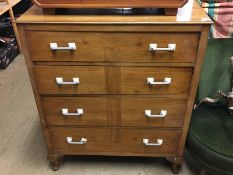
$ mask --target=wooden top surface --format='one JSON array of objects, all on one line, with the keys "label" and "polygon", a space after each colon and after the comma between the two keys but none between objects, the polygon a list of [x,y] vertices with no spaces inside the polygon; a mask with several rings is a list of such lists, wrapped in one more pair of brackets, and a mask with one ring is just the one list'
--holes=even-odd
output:
[{"label": "wooden top surface", "polygon": [[70,24],[211,24],[212,22],[208,16],[201,8],[195,0],[190,0],[187,4],[178,10],[177,16],[154,15],[44,15],[42,9],[38,7],[34,6],[30,9],[24,14],[16,20],[16,23],[56,23],[65,24],[69,23]]}]

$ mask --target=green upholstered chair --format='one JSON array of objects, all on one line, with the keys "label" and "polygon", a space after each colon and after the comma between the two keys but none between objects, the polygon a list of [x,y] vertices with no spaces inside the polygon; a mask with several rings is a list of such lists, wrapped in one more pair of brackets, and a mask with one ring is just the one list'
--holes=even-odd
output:
[{"label": "green upholstered chair", "polygon": [[[233,175],[233,116],[230,116],[228,112],[227,107],[222,105],[203,105],[197,109],[193,111],[193,113],[190,125],[189,133],[187,138],[186,147],[188,157],[195,161],[199,166],[207,172],[207,174],[216,175]],[[220,40],[209,40],[207,51],[204,62],[200,79],[199,88],[197,94],[197,101],[206,96],[214,98],[217,91],[221,89],[226,92],[230,91],[231,83],[231,78],[232,68],[229,63],[229,59],[233,54],[233,39],[222,39]]]},{"label": "green upholstered chair", "polygon": [[192,121],[191,123],[189,133],[186,144],[186,149],[188,154],[204,169],[210,174],[217,175],[233,175],[233,116],[229,115],[228,111],[226,106],[211,106],[203,105],[197,109],[193,113]]}]

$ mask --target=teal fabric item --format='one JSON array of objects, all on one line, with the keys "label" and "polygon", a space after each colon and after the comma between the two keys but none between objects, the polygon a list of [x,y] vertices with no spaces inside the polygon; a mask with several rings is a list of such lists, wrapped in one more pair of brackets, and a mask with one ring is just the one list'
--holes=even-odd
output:
[{"label": "teal fabric item", "polygon": [[218,90],[222,90],[223,92],[227,92],[230,90],[231,84],[231,74],[233,69],[231,65],[229,63],[229,59],[233,54],[233,39],[210,39],[208,43],[208,45],[205,56],[202,68],[199,86],[196,98],[197,101],[204,97],[210,97],[212,98],[216,97],[216,94]]},{"label": "teal fabric item", "polygon": [[233,175],[233,116],[229,115],[226,106],[208,106],[204,105],[199,108],[193,112],[193,115],[191,123],[187,140],[186,147],[188,151],[194,159],[206,169],[213,174],[221,175],[223,174],[229,175]]},{"label": "teal fabric item", "polygon": [[192,148],[191,150],[189,146],[186,150],[186,156],[190,156],[188,157],[192,159],[192,161],[198,162],[202,168],[203,166],[207,171],[208,169],[208,175],[233,175],[233,173],[229,171],[224,170],[210,164],[198,156],[195,151],[194,152]]},{"label": "teal fabric item", "polygon": [[[211,106],[204,105],[199,108],[193,111],[193,115],[191,125],[190,123],[190,128],[189,133],[192,138],[199,141],[200,142],[210,149],[217,152],[218,153],[228,157],[231,157],[233,161],[233,117],[229,114],[226,106],[215,105]],[[233,168],[232,166],[232,170],[233,172]]]},{"label": "teal fabric item", "polygon": [[[202,167],[207,170],[210,174],[217,175],[233,175],[233,116],[229,116],[226,106],[208,106],[204,105],[199,108],[193,112],[192,118],[186,144],[187,151],[194,160]],[[222,90],[224,92],[229,92],[231,89],[231,79],[233,67],[229,64],[229,59],[233,54],[233,39],[210,39],[208,42],[208,46],[206,51],[205,58],[203,63],[199,85],[196,97],[196,101],[198,101],[204,97],[208,97],[215,98],[218,90]],[[222,102],[219,104],[223,104],[223,100]]]}]

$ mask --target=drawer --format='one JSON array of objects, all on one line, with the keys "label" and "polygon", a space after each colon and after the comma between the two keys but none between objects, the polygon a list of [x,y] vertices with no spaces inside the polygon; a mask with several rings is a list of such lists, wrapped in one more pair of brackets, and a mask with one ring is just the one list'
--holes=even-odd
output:
[{"label": "drawer", "polygon": [[[67,32],[33,31],[29,31],[27,32],[30,49],[31,57],[33,61],[93,61],[102,62],[106,61],[111,62],[175,62],[195,62],[196,55],[199,38],[199,33],[177,33],[171,32],[167,33],[163,32],[91,32]],[[175,51],[168,51],[158,48],[168,48],[168,44],[176,44]],[[56,43],[59,48],[61,47],[66,50],[53,50],[50,47],[50,43]],[[156,51],[149,51],[149,44],[157,44],[157,47]],[[72,45],[68,45],[68,43],[74,43],[76,47],[76,51],[72,49]],[[56,48],[56,45],[52,45],[54,49]]]},{"label": "drawer", "polygon": [[[96,66],[83,66],[85,67],[79,66],[43,66],[39,67],[34,67],[34,71],[37,82],[37,86],[39,91],[39,93],[44,94],[105,94],[107,90],[106,91],[105,76],[105,71],[104,67]],[[62,78],[63,79],[63,83],[69,83],[67,84],[58,84],[58,83],[56,79],[58,78]],[[73,79],[74,78],[78,79],[77,80],[77,81]]]},{"label": "drawer", "polygon": [[185,99],[162,98],[144,97],[124,97],[121,101],[121,126],[141,126],[150,127],[148,126],[155,127],[181,127],[183,126],[183,122],[186,110],[186,105],[187,100]]},{"label": "drawer", "polygon": [[51,141],[53,151],[67,152],[81,154],[100,154],[100,152],[104,155],[105,152],[119,152],[122,156],[124,152],[128,155],[132,155],[136,153],[140,153],[145,155],[150,154],[154,155],[163,154],[176,154],[181,132],[180,130],[173,130],[151,129],[129,128],[76,128],[54,127],[50,127],[49,130]]},{"label": "drawer", "polygon": [[[167,95],[188,94],[190,85],[192,72],[192,68],[172,68],[150,67],[114,67],[92,66],[41,66],[37,67],[34,67],[35,76],[37,81],[37,85],[39,90],[39,93],[44,94],[158,94]],[[165,78],[170,78],[170,83],[164,83]],[[146,81],[153,79],[150,84]],[[152,84],[157,83],[159,84]]]},{"label": "drawer", "polygon": [[117,146],[117,151],[124,152],[134,153],[138,153],[163,154],[176,154],[178,146],[178,144],[180,140],[181,130],[174,130],[164,129],[166,130],[158,129],[149,129],[131,128],[133,129],[127,128],[119,128],[121,129],[117,129],[115,138],[114,142],[114,146]]},{"label": "drawer", "polygon": [[169,95],[188,94],[189,92],[191,82],[192,74],[192,68],[186,68],[156,67],[122,67],[121,72],[121,93],[124,94],[148,94],[165,95]]},{"label": "drawer", "polygon": [[[104,97],[42,97],[42,103],[47,124],[50,125],[65,125],[63,126],[72,125],[76,126],[89,125],[112,126],[141,126],[146,127],[150,126],[155,127],[182,127],[186,108],[186,99],[161,98],[147,97],[148,96],[140,97],[112,96]],[[146,112],[150,110],[150,113]]]},{"label": "drawer", "polygon": [[[109,128],[78,128],[58,127],[50,127],[49,130],[50,137],[52,149],[56,151],[62,151],[71,152],[80,151],[80,153],[84,152],[97,152],[111,150],[112,142],[111,144],[112,137],[111,139],[111,134],[112,130]],[[70,143],[71,141],[76,143]],[[86,143],[85,142],[85,138],[86,140],[87,138]],[[81,142],[79,143],[76,142]]]},{"label": "drawer", "polygon": [[48,125],[108,125],[109,123],[108,110],[109,112],[108,105],[109,101],[108,98],[100,97],[42,97],[42,103],[46,119]]}]

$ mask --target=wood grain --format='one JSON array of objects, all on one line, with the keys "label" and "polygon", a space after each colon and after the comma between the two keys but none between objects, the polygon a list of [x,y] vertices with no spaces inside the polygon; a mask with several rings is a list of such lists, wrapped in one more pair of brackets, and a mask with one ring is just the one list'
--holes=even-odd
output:
[{"label": "wood grain", "polygon": [[[124,94],[146,94],[171,95],[184,94],[188,94],[190,86],[190,84],[192,73],[192,68],[175,68],[169,67],[171,68],[145,67],[123,67],[121,70],[121,93]],[[148,85],[147,82],[147,78],[150,77],[154,77],[156,81],[163,82],[165,77],[169,77],[173,80],[172,81],[170,85]]]},{"label": "wood grain", "polygon": [[[100,97],[43,97],[42,100],[46,118],[48,125],[109,125],[110,115],[108,118],[108,98]],[[79,109],[83,109],[84,113],[83,115],[79,116],[64,116],[61,111],[63,108],[68,109],[70,114],[71,113],[76,113],[78,108]]]},{"label": "wood grain", "polygon": [[183,156],[185,144],[187,135],[188,134],[189,126],[191,119],[193,109],[196,95],[197,90],[201,72],[201,68],[207,45],[209,29],[211,29],[207,26],[202,28],[204,29],[203,30],[201,36],[198,50],[197,61],[196,65],[194,69],[191,85],[189,96],[189,98],[187,102],[187,107],[185,115],[184,125],[182,129],[182,132],[181,141],[179,145],[178,154],[181,158],[182,154]]},{"label": "wood grain", "polygon": [[17,26],[19,31],[19,35],[22,46],[24,56],[27,67],[27,69],[29,76],[33,92],[39,115],[40,121],[42,127],[42,131],[44,136],[46,145],[49,154],[50,153],[52,152],[51,143],[48,131],[46,122],[42,105],[40,96],[38,92],[37,86],[34,73],[33,72],[33,64],[31,60],[30,54],[28,46],[29,46],[28,41],[26,35],[25,25],[20,25],[18,26]]},{"label": "wood grain", "polygon": [[[50,127],[49,130],[51,138],[53,150],[61,152],[72,152],[74,155],[76,152],[80,152],[77,154],[85,154],[85,152],[108,152],[131,153],[141,153],[145,155],[149,153],[154,154],[174,154],[177,150],[178,142],[180,138],[181,130],[171,130],[149,129],[136,129],[138,130],[127,128],[97,128],[93,127],[89,128],[57,127]],[[66,142],[66,136],[73,137],[74,141],[78,141],[82,138],[87,138],[87,143],[83,145],[71,145]],[[163,146],[153,146],[149,147],[144,145],[142,141],[145,138],[149,139],[153,142],[156,142],[157,139],[163,139]]]},{"label": "wood grain", "polygon": [[[49,21],[49,17],[46,17],[47,21],[46,23],[31,23],[26,25],[24,29],[28,32],[30,31],[45,32],[49,31],[58,32],[112,32],[117,33],[115,32],[122,33],[126,32],[129,33],[158,33],[162,32],[171,33],[177,32],[175,33],[199,33],[199,35],[203,27],[204,26],[209,24],[203,24],[199,23],[191,25],[188,23],[182,23],[178,25],[173,25],[175,24],[167,22],[165,23],[153,23],[147,22],[143,23],[146,19],[150,19],[149,16],[145,19],[143,17],[145,16],[134,16],[133,21],[131,21],[126,17],[122,18],[123,21],[118,23],[110,23],[106,25],[99,25],[102,23],[94,23],[94,22],[91,24],[84,21],[79,24],[80,23],[69,23],[69,28],[67,28],[67,24],[66,23],[54,22]],[[105,16],[104,20],[105,19],[112,18],[109,16]],[[90,20],[87,15],[85,20]],[[47,25],[47,23],[53,24],[51,25]],[[152,19],[150,20],[155,20],[157,19]],[[99,17],[101,16],[96,16]],[[79,19],[82,17],[78,18]],[[128,19],[129,21],[126,20]],[[141,22],[139,21],[142,20]],[[17,23],[20,24],[22,23]]]},{"label": "wood grain", "polygon": [[[172,154],[176,152],[178,147],[178,143],[180,138],[181,131],[179,130],[170,130],[150,129],[142,129],[136,128],[138,129],[119,128],[116,133],[114,142],[120,152],[133,152],[137,153],[138,152],[147,153],[151,153]],[[152,143],[156,143],[158,138],[159,139],[163,139],[163,144],[160,146],[145,146],[142,142],[143,139],[149,139],[151,144]]]},{"label": "wood grain", "polygon": [[[173,172],[177,171],[182,161],[184,147],[189,125],[200,73],[201,66],[207,42],[209,27],[212,22],[196,2],[191,2],[180,9],[178,16],[133,16],[118,16],[108,15],[104,16],[92,15],[44,15],[41,9],[34,7],[16,21],[19,28],[19,32],[36,101],[48,150],[48,157],[54,169],[59,168],[60,163],[59,158],[65,155],[104,155],[162,157],[166,157],[172,162]],[[160,52],[153,55],[148,52],[148,44],[152,42],[157,42],[160,47],[165,47],[168,43],[176,42],[177,49],[174,53]],[[53,53],[49,50],[49,42],[57,42],[61,47],[72,41],[77,43],[78,51],[71,53],[66,51]],[[78,105],[85,109],[86,118],[69,118],[65,121],[61,116],[61,110],[66,105],[72,113]],[[159,113],[162,108],[168,111],[167,117],[163,119],[146,119],[143,112],[146,108],[151,109],[153,114]],[[163,81],[165,77],[172,77],[172,85],[156,86],[147,85],[146,77],[153,77],[158,81]],[[63,77],[66,82],[77,76],[80,78],[80,84],[76,87],[68,85],[58,86],[55,81],[55,77]],[[81,146],[67,145],[66,136],[72,136],[76,142],[83,136],[88,137],[88,144]],[[160,147],[145,147],[142,143],[142,138],[149,138],[153,143],[159,138],[164,139],[164,144]]]},{"label": "wood grain", "polygon": [[[116,69],[116,67],[88,66],[71,66],[73,67],[65,66],[36,66],[34,70],[37,82],[39,93],[44,94],[144,94],[171,95],[188,94],[189,90],[192,72],[192,68],[172,68],[150,67],[123,67]],[[154,81],[164,81],[164,77],[169,77],[173,80],[170,85],[147,85],[147,77],[153,77],[157,80]],[[72,78],[76,77],[80,78],[80,85],[58,85],[56,82],[56,77],[63,77],[65,81],[72,81]],[[114,77],[111,75],[115,75]]]},{"label": "wood grain", "polygon": [[33,0],[34,3],[40,7],[45,8],[143,8],[147,7],[152,8],[152,7],[161,8],[165,8],[163,7],[170,8],[178,8],[184,5],[187,1],[188,0],[116,0],[112,1],[106,0],[84,0],[86,1],[78,0]]},{"label": "wood grain", "polygon": [[[46,66],[42,67],[34,67],[34,72],[37,80],[37,84],[39,92],[39,93],[44,94],[105,94],[106,92],[105,76],[104,67],[92,67],[88,66],[80,67],[59,66],[55,67],[50,66]],[[66,81],[71,81],[73,80],[71,79],[76,77],[80,79],[80,84],[78,85],[57,85],[56,82],[56,77],[63,77],[65,82]]]},{"label": "wood grain", "polygon": [[[182,127],[183,125],[184,116],[186,109],[186,99],[161,98],[141,97],[136,98],[132,97],[123,97],[121,101],[121,126],[137,126],[152,127],[150,126],[157,127]],[[163,110],[167,110],[167,114],[165,118],[149,118],[145,116],[145,110],[151,110],[153,115],[154,114],[159,115],[162,109]]]},{"label": "wood grain", "polygon": [[[50,125],[77,126],[124,126],[155,127],[183,127],[184,114],[186,109],[186,98],[170,98],[160,97],[158,98],[149,96],[140,96],[136,97],[124,96],[112,96],[91,96],[69,97],[42,97],[42,102],[47,124]],[[161,110],[167,110],[167,116],[164,118],[149,118],[145,116],[145,110],[151,109],[153,114],[159,114]],[[69,112],[76,112],[77,109],[83,109],[85,113],[81,116],[63,116],[61,110],[61,109],[65,108],[69,110]]]},{"label": "wood grain", "polygon": [[[172,24],[178,27],[182,24],[188,25],[195,28],[196,25],[209,25],[213,23],[205,12],[202,10],[197,2],[191,0],[183,8],[179,9],[179,15],[173,16],[149,15],[74,15],[44,15],[42,9],[35,6],[33,7],[23,15],[16,20],[17,23],[36,24],[44,24],[48,23],[53,24],[69,24],[67,25],[76,24],[83,24],[87,25],[102,24],[106,24],[111,25],[109,24],[136,25],[136,24],[143,25],[148,25],[148,24],[152,25],[161,24],[159,25]],[[146,26],[141,26],[144,27]],[[164,26],[159,26],[162,27]]]},{"label": "wood grain", "polygon": [[[31,45],[30,49],[32,54],[33,61],[56,61],[61,62],[72,61],[76,61],[80,62],[85,61],[114,62],[163,62],[170,63],[195,62],[197,46],[198,47],[199,33],[183,32],[184,33],[164,32],[149,32],[145,33],[131,32],[110,32],[112,33],[104,32],[68,32],[28,31],[28,38],[30,43],[37,43]],[[56,42],[61,47],[66,47],[68,43],[75,43],[78,49],[74,51],[51,51],[48,44]],[[176,50],[173,52],[165,51],[149,52],[149,45],[157,42],[158,47],[167,48],[169,44],[176,44]],[[39,39],[42,42],[38,42]]]},{"label": "wood grain", "polygon": [[[87,152],[90,151],[96,151],[96,152],[104,150],[109,151],[112,149],[111,144],[112,146],[111,139],[111,129],[109,128],[92,128],[94,127],[88,128],[77,128],[57,127],[50,127],[49,129],[52,145],[53,150],[56,151],[64,151],[64,150],[72,152],[75,151]],[[72,137],[74,142],[78,142],[82,138],[86,138],[87,140],[87,144],[83,145],[71,145],[67,143],[66,138],[68,137]]]}]

